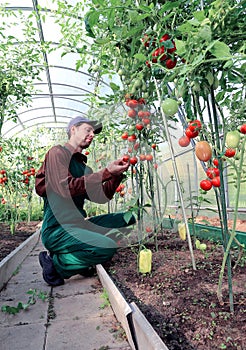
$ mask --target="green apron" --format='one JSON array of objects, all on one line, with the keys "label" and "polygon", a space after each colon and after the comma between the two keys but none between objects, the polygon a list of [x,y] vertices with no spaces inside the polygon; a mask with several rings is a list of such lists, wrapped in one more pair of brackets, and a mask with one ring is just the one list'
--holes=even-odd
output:
[{"label": "green apron", "polygon": [[[71,198],[64,198],[53,192],[49,191],[44,199],[44,214],[43,223],[41,231],[42,237],[42,241],[45,247],[53,256],[53,261],[56,269],[63,278],[67,278],[80,273],[84,269],[110,260],[116,252],[118,246],[114,240],[105,235],[112,228],[120,229],[136,223],[133,215],[129,222],[124,221],[124,213],[114,213],[96,216],[85,220],[86,213],[83,208],[86,197],[78,196]],[[83,163],[79,162],[72,156],[69,168],[71,174],[75,177],[80,177],[93,171]]]}]

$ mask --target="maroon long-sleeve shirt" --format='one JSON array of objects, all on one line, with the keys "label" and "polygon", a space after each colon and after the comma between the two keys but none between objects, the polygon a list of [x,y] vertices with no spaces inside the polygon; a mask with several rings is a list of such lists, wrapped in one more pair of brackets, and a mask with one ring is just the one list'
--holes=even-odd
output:
[{"label": "maroon long-sleeve shirt", "polygon": [[[64,147],[59,145],[52,147],[47,153],[44,161],[36,176],[35,188],[38,195],[45,198],[49,190],[54,192],[63,198],[68,198],[81,196],[97,203],[105,203],[111,199],[112,199],[116,189],[122,180],[123,176],[122,174],[118,176],[112,174],[105,168],[97,172],[93,173],[91,168],[86,166],[87,158],[85,155],[75,151],[73,147],[67,142]],[[80,172],[80,166],[83,175],[78,177],[71,174],[72,166],[78,169],[76,173]]]}]

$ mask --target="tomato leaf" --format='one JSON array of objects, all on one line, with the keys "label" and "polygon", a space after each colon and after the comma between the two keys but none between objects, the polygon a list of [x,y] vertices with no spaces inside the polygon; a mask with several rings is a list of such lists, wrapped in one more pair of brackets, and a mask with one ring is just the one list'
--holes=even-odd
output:
[{"label": "tomato leaf", "polygon": [[231,55],[229,47],[224,43],[219,41],[215,41],[213,45],[210,49],[209,51],[216,57],[219,58],[231,57]]},{"label": "tomato leaf", "polygon": [[181,5],[180,4],[178,1],[174,2],[173,1],[169,1],[167,2],[161,7],[160,11],[158,11],[159,14],[163,14],[164,12],[169,11],[175,8],[177,8]]},{"label": "tomato leaf", "polygon": [[110,86],[113,91],[117,91],[120,90],[120,87],[116,84],[112,82],[110,82]]},{"label": "tomato leaf", "polygon": [[137,60],[141,62],[145,62],[147,58],[144,54],[140,53],[136,53],[134,56]]},{"label": "tomato leaf", "polygon": [[206,18],[204,14],[204,11],[202,10],[200,11],[194,12],[193,14],[194,18],[198,20],[200,22],[201,22]]}]

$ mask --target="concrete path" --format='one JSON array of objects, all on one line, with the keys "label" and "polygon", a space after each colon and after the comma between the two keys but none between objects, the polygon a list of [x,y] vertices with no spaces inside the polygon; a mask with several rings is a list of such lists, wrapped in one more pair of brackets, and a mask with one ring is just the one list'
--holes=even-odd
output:
[{"label": "concrete path", "polygon": [[97,277],[89,278],[84,278],[80,276],[76,276],[66,281],[65,285],[53,288],[49,287],[42,279],[42,271],[38,261],[38,254],[43,249],[41,241],[27,257],[0,294],[0,308],[4,305],[17,306],[18,302],[27,303],[29,296],[27,293],[29,289],[35,289],[39,292],[48,293],[49,298],[44,301],[37,299],[36,303],[32,305],[26,310],[22,310],[15,315],[13,315],[0,311],[0,350],[6,350],[114,350],[132,350],[125,337],[124,331],[118,323],[110,306],[102,307],[106,300],[103,297],[103,288]]}]

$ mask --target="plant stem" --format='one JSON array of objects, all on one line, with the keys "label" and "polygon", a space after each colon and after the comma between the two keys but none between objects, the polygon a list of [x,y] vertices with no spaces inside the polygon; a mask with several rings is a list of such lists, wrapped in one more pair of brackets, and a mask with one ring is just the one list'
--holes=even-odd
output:
[{"label": "plant stem", "polygon": [[[179,175],[173,149],[171,137],[169,132],[167,120],[162,108],[161,109],[161,113],[163,120],[167,139],[171,157],[172,161],[173,168],[177,186],[179,197],[180,202],[182,210],[183,217],[186,228],[188,242],[191,258],[193,269],[196,270],[196,265],[193,250],[190,234],[189,229],[185,208],[180,182]],[[159,103],[160,107],[162,101],[160,93],[156,79],[154,78],[155,85]]]},{"label": "plant stem", "polygon": [[[223,169],[222,160],[219,156],[219,161],[220,181],[221,185],[220,186],[220,196],[222,215],[223,225],[222,230],[222,234],[224,250],[224,255],[227,256],[223,260],[221,272],[219,278],[219,286],[221,286],[223,277],[222,271],[224,272],[223,264],[225,260],[225,264],[227,264],[228,283],[229,295],[230,308],[231,312],[234,312],[233,299],[232,283],[232,279],[231,260],[229,252],[226,254],[226,248],[228,244],[228,235],[227,212],[224,187]],[[219,123],[218,122],[216,106],[214,91],[211,87],[211,98],[214,122],[216,138],[216,143],[217,149],[221,149],[220,148]],[[222,297],[221,289],[218,288],[218,292],[220,291],[220,294],[218,293],[217,294],[220,304],[223,304]]]}]

